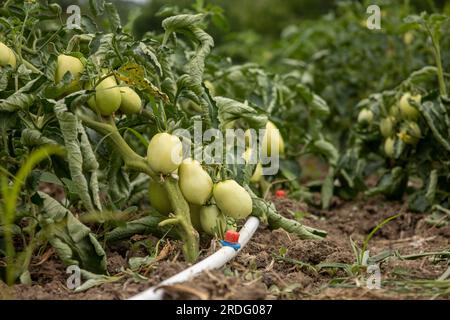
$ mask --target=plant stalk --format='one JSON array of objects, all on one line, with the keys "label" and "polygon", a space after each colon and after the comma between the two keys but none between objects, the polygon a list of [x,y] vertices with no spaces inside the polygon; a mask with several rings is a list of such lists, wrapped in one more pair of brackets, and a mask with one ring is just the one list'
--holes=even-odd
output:
[{"label": "plant stalk", "polygon": [[433,51],[437,68],[438,70],[438,79],[440,92],[441,96],[447,97],[447,89],[445,84],[444,73],[441,56],[439,40],[434,37],[433,33],[430,29],[428,25],[428,24],[425,23],[425,27],[431,39],[433,46]]},{"label": "plant stalk", "polygon": [[184,198],[178,184],[177,180],[170,176],[164,180],[164,186],[169,196],[171,205],[178,221],[177,227],[179,231],[179,234],[183,241],[183,250],[185,255],[185,259],[189,262],[195,262],[199,255],[199,234],[192,225],[189,206],[187,202]]}]

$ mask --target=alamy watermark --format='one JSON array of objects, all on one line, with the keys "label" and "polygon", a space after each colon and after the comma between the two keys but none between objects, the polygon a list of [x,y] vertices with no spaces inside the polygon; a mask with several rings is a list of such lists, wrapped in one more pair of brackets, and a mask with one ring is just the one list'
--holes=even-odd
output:
[{"label": "alamy watermark", "polygon": [[67,8],[66,12],[69,16],[67,20],[67,28],[70,29],[80,29],[81,27],[81,10],[79,6],[75,5],[71,5]]},{"label": "alamy watermark", "polygon": [[366,25],[369,30],[380,30],[381,28],[381,8],[377,5],[370,5],[369,7],[368,5],[366,12],[369,16],[366,21]]},{"label": "alamy watermark", "polygon": [[367,272],[366,287],[369,289],[381,289],[381,273],[380,268],[378,264],[371,264],[367,266]]},{"label": "alamy watermark", "polygon": [[66,272],[69,276],[66,281],[66,285],[68,289],[73,290],[77,289],[81,284],[81,270],[79,266],[77,265],[71,265],[67,267]]}]

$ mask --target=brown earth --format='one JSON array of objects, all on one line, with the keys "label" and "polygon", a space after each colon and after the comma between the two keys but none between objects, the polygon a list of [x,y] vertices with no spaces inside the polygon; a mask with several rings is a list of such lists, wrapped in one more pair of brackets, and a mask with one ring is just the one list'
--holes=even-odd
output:
[{"label": "brown earth", "polygon": [[[327,211],[308,208],[305,204],[286,199],[274,200],[280,213],[291,218],[296,211],[305,213],[302,222],[310,226],[326,230],[329,236],[323,241],[302,240],[282,230],[270,230],[265,226],[261,227],[249,243],[234,260],[221,269],[205,273],[189,282],[166,288],[166,298],[171,299],[383,299],[411,299],[450,298],[450,281],[433,281],[447,270],[450,254],[450,226],[439,228],[432,227],[425,222],[426,215],[407,212],[406,205],[401,203],[387,202],[380,198],[346,202],[335,201],[333,208]],[[133,249],[130,243],[145,239],[155,243],[157,239],[141,236],[108,249],[108,271],[117,277],[109,282],[80,293],[75,293],[67,288],[65,268],[51,250],[34,259],[31,269],[32,286],[17,285],[10,288],[0,284],[0,298],[9,299],[125,299],[179,272],[188,266],[182,259],[179,244],[171,241],[166,243],[154,262],[138,271],[148,279],[138,277],[138,273],[127,270],[127,259],[132,256],[145,256],[147,252]],[[391,257],[380,262],[381,289],[368,289],[366,283],[368,275],[365,269],[352,266],[356,260],[350,241],[350,237],[360,248],[365,238],[382,220],[397,214],[401,215],[379,229],[369,243],[370,257],[387,250],[396,250],[402,256],[426,252],[446,251],[447,255],[437,255],[418,258],[414,260]],[[209,255],[217,244],[206,240],[203,244],[202,258]],[[324,266],[323,263],[340,265]]]}]

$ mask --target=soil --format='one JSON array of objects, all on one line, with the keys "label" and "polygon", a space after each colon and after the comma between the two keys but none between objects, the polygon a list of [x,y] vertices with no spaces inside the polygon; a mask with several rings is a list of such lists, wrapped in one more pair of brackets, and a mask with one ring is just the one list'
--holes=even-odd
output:
[{"label": "soil", "polygon": [[[394,215],[401,215],[379,229],[368,243],[371,258],[389,249],[403,256],[419,253],[449,251],[450,243],[450,226],[439,228],[433,227],[425,222],[426,215],[408,212],[405,204],[397,202],[387,202],[379,197],[349,202],[335,201],[331,210],[326,211],[310,208],[306,204],[288,199],[273,199],[280,213],[292,219],[295,212],[306,213],[300,222],[310,226],[326,230],[329,234],[325,240],[302,240],[282,230],[271,230],[266,226],[261,226],[249,243],[234,260],[221,269],[204,273],[191,281],[164,288],[168,299],[406,299],[450,299],[450,281],[433,282],[447,270],[449,258],[437,255],[417,258],[413,260],[393,256],[380,262],[381,289],[369,289],[367,284],[371,277],[367,270],[355,267],[356,261],[350,238],[360,248],[365,238],[380,222]],[[122,243],[108,249],[108,272],[118,277],[108,282],[76,294],[65,285],[68,277],[65,266],[60,262],[51,249],[34,258],[31,268],[32,285],[16,285],[10,288],[0,283],[0,298],[7,299],[125,299],[185,269],[189,265],[183,261],[179,243],[171,241],[165,242],[154,262],[139,270],[142,277],[128,269],[127,259],[132,256],[144,256],[149,253],[137,245],[141,241],[155,243],[156,239],[150,236],[137,236],[130,241]],[[206,240],[202,244],[202,257],[209,255],[217,248],[217,243]]]}]

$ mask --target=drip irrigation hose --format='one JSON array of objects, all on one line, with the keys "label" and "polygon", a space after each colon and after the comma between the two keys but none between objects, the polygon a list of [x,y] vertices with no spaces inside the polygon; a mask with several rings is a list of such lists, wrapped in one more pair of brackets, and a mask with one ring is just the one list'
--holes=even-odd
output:
[{"label": "drip irrigation hose", "polygon": [[211,270],[220,268],[235,257],[238,253],[249,241],[259,226],[259,219],[255,217],[250,217],[241,229],[239,233],[240,234],[239,239],[240,249],[236,250],[229,246],[224,246],[213,254],[203,260],[179,273],[163,281],[159,284],[148,289],[128,299],[130,300],[162,300],[165,291],[160,287],[183,282],[190,280],[205,270]]}]

